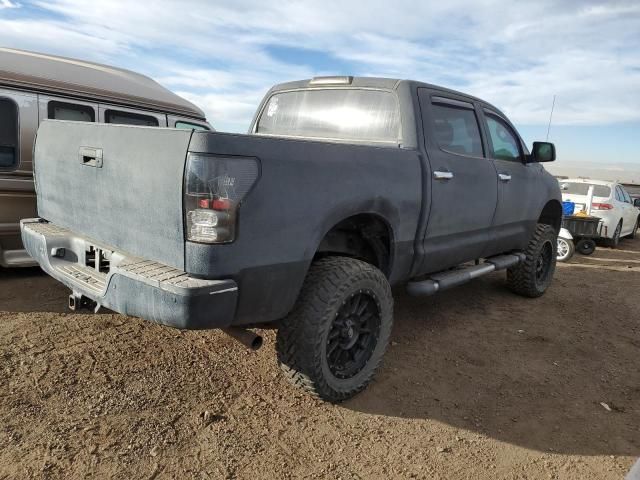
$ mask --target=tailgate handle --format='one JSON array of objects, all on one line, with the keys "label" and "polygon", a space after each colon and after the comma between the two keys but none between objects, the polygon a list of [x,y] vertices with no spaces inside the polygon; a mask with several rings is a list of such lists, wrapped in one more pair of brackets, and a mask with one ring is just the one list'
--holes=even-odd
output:
[{"label": "tailgate handle", "polygon": [[79,158],[82,165],[84,165],[98,168],[102,168],[103,158],[103,153],[102,149],[98,148],[88,147],[80,147],[79,152]]}]

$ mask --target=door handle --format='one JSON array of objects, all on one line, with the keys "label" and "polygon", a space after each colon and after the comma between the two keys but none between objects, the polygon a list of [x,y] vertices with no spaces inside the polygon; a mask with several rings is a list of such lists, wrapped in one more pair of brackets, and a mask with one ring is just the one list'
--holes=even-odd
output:
[{"label": "door handle", "polygon": [[80,147],[79,152],[79,158],[82,165],[94,167],[98,168],[102,168],[103,157],[103,153],[102,149],[98,148],[88,147]]},{"label": "door handle", "polygon": [[511,175],[507,174],[499,173],[501,174],[498,174],[499,179],[504,182],[507,182],[511,180]]},{"label": "door handle", "polygon": [[446,171],[434,171],[433,174],[433,178],[439,180],[449,180],[453,178],[454,176],[452,172]]}]

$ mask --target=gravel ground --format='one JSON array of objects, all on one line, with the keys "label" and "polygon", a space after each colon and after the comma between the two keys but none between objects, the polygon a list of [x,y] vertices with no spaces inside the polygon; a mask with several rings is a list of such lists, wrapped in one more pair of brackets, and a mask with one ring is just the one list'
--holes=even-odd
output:
[{"label": "gravel ground", "polygon": [[640,332],[638,294],[640,287],[640,241],[625,240],[617,251],[600,247],[592,257],[576,256],[570,264],[560,265],[552,288],[542,299],[530,300],[511,295],[504,287],[504,274],[495,274],[431,298],[416,299],[396,290],[396,321],[392,342],[376,381],[362,394],[338,407],[314,400],[287,384],[275,363],[274,331],[265,331],[265,347],[252,353],[219,332],[183,332],[117,314],[73,314],[65,311],[67,290],[37,270],[0,271],[0,478],[300,478],[557,479],[623,478],[640,452]]}]

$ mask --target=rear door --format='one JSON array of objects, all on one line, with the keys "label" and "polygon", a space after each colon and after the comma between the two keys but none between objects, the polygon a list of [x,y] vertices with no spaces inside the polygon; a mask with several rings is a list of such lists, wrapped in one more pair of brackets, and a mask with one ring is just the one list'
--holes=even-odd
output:
[{"label": "rear door", "polygon": [[487,243],[497,201],[497,175],[492,162],[485,157],[476,108],[466,97],[420,88],[418,92],[427,154],[430,166],[429,178],[424,180],[430,184],[431,204],[426,231],[423,243],[425,256],[420,271],[424,273],[437,271],[481,256]]},{"label": "rear door", "polygon": [[497,173],[498,185],[498,203],[492,227],[491,240],[484,255],[492,255],[515,249],[522,249],[526,247],[540,213],[540,201],[538,184],[541,166],[534,163],[525,164],[525,150],[520,138],[508,120],[495,111],[484,108],[482,114],[488,153]]}]

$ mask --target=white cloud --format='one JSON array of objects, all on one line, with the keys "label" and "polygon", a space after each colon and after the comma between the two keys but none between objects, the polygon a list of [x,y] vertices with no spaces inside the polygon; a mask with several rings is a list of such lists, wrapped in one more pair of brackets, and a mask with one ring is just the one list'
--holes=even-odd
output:
[{"label": "white cloud", "polygon": [[0,10],[6,9],[10,9],[19,8],[21,5],[18,3],[14,2],[10,0],[0,0]]},{"label": "white cloud", "polygon": [[[198,105],[207,112],[210,121],[216,129],[220,130],[246,133],[248,129],[250,121],[256,109],[266,90],[264,92],[243,93],[218,93],[196,94],[184,91],[177,91],[178,94]],[[218,124],[210,119],[224,119],[224,123]]]},{"label": "white cloud", "polygon": [[[580,0],[527,2],[491,0],[450,2],[397,0],[391,4],[383,0],[347,1],[340,0],[281,2],[238,0],[230,4],[203,0],[142,2],[65,0],[50,0],[37,3],[42,12],[53,12],[55,16],[0,18],[0,44],[49,52],[112,63],[146,73],[198,103],[206,111],[213,126],[245,131],[261,96],[273,83],[327,73],[326,68],[334,62],[346,73],[412,78],[463,90],[489,100],[519,123],[540,124],[547,122],[552,95],[557,95],[554,124],[599,124],[640,120],[640,4],[634,1],[586,2]],[[299,53],[294,60],[272,53],[274,48],[309,49],[311,57],[326,56],[326,64],[318,66]],[[0,7],[14,2],[1,0]]]}]

